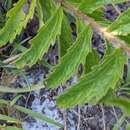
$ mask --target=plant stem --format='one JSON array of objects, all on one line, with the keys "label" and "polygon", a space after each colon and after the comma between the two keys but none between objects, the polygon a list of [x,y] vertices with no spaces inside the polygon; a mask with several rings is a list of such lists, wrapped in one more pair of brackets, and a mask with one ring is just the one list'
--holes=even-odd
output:
[{"label": "plant stem", "polygon": [[64,7],[66,11],[77,17],[83,21],[84,23],[88,25],[88,24],[94,29],[98,32],[102,34],[102,36],[103,36],[116,48],[121,48],[129,57],[130,55],[130,49],[124,41],[120,39],[115,36],[114,36],[109,32],[107,32],[107,28],[105,28],[98,24],[95,20],[88,16],[83,13],[75,8],[74,6],[69,4],[66,2],[64,1],[66,0],[57,0],[57,2],[58,2]]}]

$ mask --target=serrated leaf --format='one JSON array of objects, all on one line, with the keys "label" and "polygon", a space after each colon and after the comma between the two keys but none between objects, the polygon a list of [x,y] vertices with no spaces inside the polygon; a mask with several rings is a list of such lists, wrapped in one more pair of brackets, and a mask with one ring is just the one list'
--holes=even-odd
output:
[{"label": "serrated leaf", "polygon": [[37,3],[37,8],[38,14],[39,24],[39,28],[40,28],[44,25],[43,18],[43,13],[42,6],[40,2],[40,0],[38,0]]},{"label": "serrated leaf", "polygon": [[53,0],[39,0],[39,4],[41,5],[43,14],[43,21],[46,22],[54,13],[56,9],[56,7]]},{"label": "serrated leaf", "polygon": [[25,7],[26,9],[28,5],[26,0],[19,0],[15,6],[10,10],[9,11],[8,13],[7,11],[7,15],[8,19],[4,26],[0,31],[0,47],[4,45],[8,42],[12,42],[19,33],[20,35],[20,31],[21,32],[23,28],[25,28],[29,20],[33,17],[36,1],[37,0],[32,0],[31,4],[30,5],[28,13],[26,10],[25,12]]},{"label": "serrated leaf", "polygon": [[86,14],[91,17],[98,23],[102,26],[104,27],[108,27],[111,23],[112,22],[106,19],[104,19],[104,10],[102,8],[98,8],[100,9],[97,9],[90,14]]},{"label": "serrated leaf", "polygon": [[90,27],[86,27],[79,35],[75,43],[69,48],[67,53],[61,58],[60,62],[56,67],[52,73],[47,79],[45,83],[47,84],[45,85],[51,88],[59,87],[57,86],[63,84],[64,84],[66,80],[68,80],[75,72],[77,70],[80,63],[84,62],[85,59],[87,55],[91,50],[91,45],[92,33],[92,29]]},{"label": "serrated leaf", "polygon": [[97,52],[95,51],[97,50],[92,50],[92,52],[90,52],[86,58],[85,67],[84,65],[85,69],[85,73],[86,73],[90,72],[95,65],[99,64],[100,58]]},{"label": "serrated leaf", "polygon": [[112,4],[115,4],[128,1],[129,0],[87,0],[89,1],[85,1],[80,4],[79,9],[84,13],[90,14],[91,13],[97,9],[104,6],[105,5],[114,3]]},{"label": "serrated leaf", "polygon": [[109,41],[105,39],[105,44],[106,46],[104,58],[109,55],[113,53],[114,49],[114,48],[110,42],[109,44]]},{"label": "serrated leaf", "polygon": [[76,21],[76,27],[77,35],[80,35],[78,34],[82,32],[82,31],[86,26],[81,20],[77,18]]},{"label": "serrated leaf", "polygon": [[55,41],[56,37],[56,36],[60,34],[61,26],[63,14],[62,8],[58,8],[55,13],[41,29],[40,29],[38,34],[30,41],[31,45],[31,47],[21,55],[22,56],[13,63],[18,67],[20,67],[20,68],[25,66],[26,65],[30,66],[30,67],[34,64],[40,59],[41,59],[43,55],[47,52],[51,44],[52,45],[53,45]]},{"label": "serrated leaf", "polygon": [[[130,33],[129,29],[130,27],[129,20],[130,22],[130,9],[128,9],[122,13],[108,28],[107,30],[110,32],[111,32],[116,35],[123,35],[121,34],[126,35],[126,33]],[[127,29],[128,27],[128,31]]]},{"label": "serrated leaf", "polygon": [[71,46],[73,41],[72,36],[72,31],[68,20],[66,16],[64,14],[63,18],[61,30],[60,41],[60,55],[61,57],[66,53],[68,48]]},{"label": "serrated leaf", "polygon": [[123,68],[126,61],[126,59],[124,55],[123,57],[121,50],[118,50],[118,48],[115,52],[104,59],[103,63],[102,63],[94,68],[91,72],[87,74],[79,80],[80,81],[65,92],[65,93],[58,97],[57,102],[58,106],[61,108],[69,108],[74,106],[75,105],[82,105],[86,103],[91,103],[96,104],[101,99],[105,96],[110,88],[113,89],[115,88],[116,84],[120,78],[122,74]]}]

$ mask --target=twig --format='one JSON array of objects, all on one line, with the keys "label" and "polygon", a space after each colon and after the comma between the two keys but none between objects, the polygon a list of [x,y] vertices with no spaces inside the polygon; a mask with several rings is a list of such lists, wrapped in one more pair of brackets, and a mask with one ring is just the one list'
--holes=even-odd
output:
[{"label": "twig", "polygon": [[80,110],[80,106],[78,106],[78,121],[77,126],[77,130],[80,130],[80,126],[81,118]]},{"label": "twig", "polygon": [[75,8],[74,6],[69,4],[63,0],[59,0],[56,2],[61,2],[61,4],[66,10],[67,11],[73,15],[77,17],[83,21],[84,23],[88,25],[88,24],[94,29],[98,32],[102,34],[102,36],[103,36],[116,48],[121,48],[129,57],[130,55],[130,49],[124,41],[114,36],[109,32],[108,33],[107,29],[99,25],[95,20],[88,16],[83,13]]},{"label": "twig", "polygon": [[3,61],[3,63],[7,64],[17,59],[20,55],[20,54],[13,56]]},{"label": "twig", "polygon": [[63,114],[64,122],[64,130],[67,130],[67,111],[65,110],[63,110]]},{"label": "twig", "polygon": [[[63,115],[64,125],[64,130],[68,130],[67,127],[67,110],[66,109],[62,109],[61,111]],[[58,92],[62,93],[63,91],[63,89],[61,85],[59,89],[60,91]]]},{"label": "twig", "polygon": [[118,117],[115,110],[114,106],[112,106],[114,116],[115,116],[117,122],[118,118]]},{"label": "twig", "polygon": [[105,118],[105,114],[103,106],[104,105],[100,105],[102,110],[102,118],[103,126],[103,130],[106,130]]},{"label": "twig", "polygon": [[118,13],[119,16],[121,13],[117,6],[114,4],[112,4],[112,5],[117,13]]}]

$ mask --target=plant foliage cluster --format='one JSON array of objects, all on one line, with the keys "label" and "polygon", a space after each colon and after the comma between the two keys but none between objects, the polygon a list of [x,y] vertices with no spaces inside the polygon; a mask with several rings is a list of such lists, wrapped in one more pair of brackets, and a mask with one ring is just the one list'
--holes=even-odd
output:
[{"label": "plant foliage cluster", "polygon": [[[60,108],[71,108],[77,105],[81,106],[87,103],[94,104],[103,103],[105,104],[119,106],[124,112],[126,116],[130,115],[130,109],[129,111],[130,101],[125,97],[118,97],[117,94],[118,92],[122,92],[128,95],[130,90],[129,86],[130,78],[129,69],[125,80],[125,82],[123,78],[124,66],[126,63],[129,68],[128,61],[130,54],[129,44],[130,40],[129,38],[130,34],[130,9],[125,10],[115,21],[110,21],[104,18],[103,17],[103,6],[109,4],[116,4],[126,2],[126,0],[66,0],[32,0],[30,3],[26,0],[19,0],[7,13],[7,18],[6,22],[0,30],[0,47],[7,46],[7,44],[13,44],[17,36],[21,34],[23,29],[26,29],[27,24],[28,24],[35,14],[36,11],[38,16],[39,22],[39,28],[37,33],[34,37],[29,40],[30,47],[26,48],[19,44],[20,53],[7,59],[2,61],[1,62],[5,65],[10,65],[22,70],[25,66],[31,67],[39,61],[42,60],[43,56],[47,53],[50,47],[57,43],[58,43],[59,53],[59,57],[58,64],[53,67],[52,71],[44,81],[42,86],[35,85],[30,88],[15,89],[8,87],[0,86],[0,93],[22,93],[37,90],[46,87],[53,89],[65,84],[69,79],[75,75],[78,76],[77,83],[69,87],[63,94],[56,97],[57,105]],[[15,106],[16,100],[20,98],[16,97],[13,101],[0,100],[0,107],[8,105],[14,108],[19,111],[23,112],[31,116],[39,119],[53,124],[57,126],[62,127],[62,125],[48,118],[35,113],[30,110],[17,105]],[[104,41],[105,48],[103,57],[93,48],[92,43],[92,39],[94,30],[101,34]],[[0,115],[0,120],[7,120],[12,122],[21,123],[21,121],[5,115]],[[70,24],[71,20],[75,23],[76,27],[76,38],[72,34],[72,30]],[[10,127],[6,127],[7,130],[21,130],[18,128]],[[78,70],[81,65],[83,69],[83,71],[80,75]]]}]

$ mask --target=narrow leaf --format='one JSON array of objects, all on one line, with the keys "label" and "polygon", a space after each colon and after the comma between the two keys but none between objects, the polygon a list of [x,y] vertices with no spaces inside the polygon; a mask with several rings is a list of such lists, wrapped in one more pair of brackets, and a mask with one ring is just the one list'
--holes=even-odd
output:
[{"label": "narrow leaf", "polygon": [[130,64],[129,62],[127,66],[128,68],[126,80],[129,84],[130,80]]},{"label": "narrow leaf", "polygon": [[4,115],[0,114],[0,120],[6,121],[12,123],[10,122],[15,123],[20,123],[22,122],[17,119]]},{"label": "narrow leaf", "polygon": [[[47,117],[39,113],[35,112],[34,112],[31,110],[18,105],[14,105],[13,107],[19,111],[24,113],[34,118],[38,119],[42,121],[44,121],[50,124],[54,125],[58,127],[63,127],[63,125],[59,123],[54,120]],[[0,105],[10,105],[10,101],[5,100],[1,99],[0,100]]]},{"label": "narrow leaf", "polygon": [[83,62],[85,59],[87,55],[91,50],[91,45],[92,33],[92,29],[90,27],[86,27],[79,35],[75,43],[69,48],[67,53],[61,58],[60,62],[55,68],[54,73],[53,71],[47,79],[46,82],[46,86],[51,87],[49,88],[53,88],[58,87],[58,85],[64,84],[66,80],[67,80],[75,73],[78,68],[79,64]]},{"label": "narrow leaf", "polygon": [[63,126],[63,125],[45,116],[39,113],[33,112],[33,111],[17,105],[13,106],[19,111],[20,111],[34,118],[36,118],[42,121],[44,121],[50,124],[52,124],[58,127],[62,128]]},{"label": "narrow leaf", "polygon": [[0,86],[0,92],[5,93],[24,93],[33,91],[38,90],[45,87],[43,86],[45,85],[34,85],[30,87],[19,88],[15,88],[4,86]]},{"label": "narrow leaf", "polygon": [[26,65],[30,66],[30,67],[34,64],[40,59],[41,59],[43,55],[47,52],[51,44],[52,45],[53,45],[55,41],[57,35],[60,34],[62,19],[63,14],[62,9],[63,8],[58,8],[54,15],[50,18],[46,24],[39,30],[39,33],[30,41],[31,45],[32,43],[31,48],[30,48],[26,51],[23,53],[22,54],[20,58],[15,61],[15,65],[20,68],[25,66]]},{"label": "narrow leaf", "polygon": [[72,31],[68,20],[66,16],[64,14],[63,18],[61,31],[60,40],[60,55],[61,57],[66,53],[68,48],[71,46],[73,41],[72,36]]},{"label": "narrow leaf", "polygon": [[12,127],[14,126],[3,126],[2,125],[1,130],[24,130],[22,128]]},{"label": "narrow leaf", "polygon": [[39,0],[39,4],[41,5],[43,14],[43,21],[46,22],[54,13],[56,9],[56,7],[53,0]]},{"label": "narrow leaf", "polygon": [[40,2],[40,0],[38,0],[37,3],[38,16],[39,22],[39,28],[41,28],[44,24],[43,19],[43,15],[42,6]]},{"label": "narrow leaf", "polygon": [[116,85],[122,74],[123,68],[126,61],[126,59],[124,55],[123,57],[121,50],[119,50],[117,49],[114,53],[104,59],[103,63],[102,63],[94,68],[91,72],[87,74],[79,80],[79,82],[66,91],[63,95],[59,96],[57,100],[58,106],[61,108],[68,108],[72,107],[77,104],[82,105],[86,103],[91,103],[96,104],[101,99],[105,96],[110,88],[114,89]]}]

